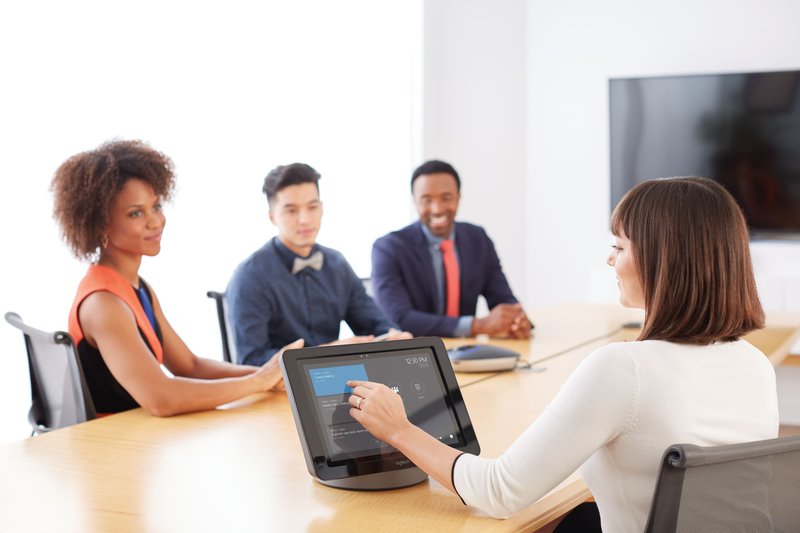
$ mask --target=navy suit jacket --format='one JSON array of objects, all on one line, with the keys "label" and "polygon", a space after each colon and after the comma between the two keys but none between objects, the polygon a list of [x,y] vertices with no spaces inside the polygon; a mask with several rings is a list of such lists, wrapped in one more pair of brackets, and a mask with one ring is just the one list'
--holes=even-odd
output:
[{"label": "navy suit jacket", "polygon": [[[438,292],[428,243],[422,230],[420,221],[381,237],[374,243],[372,253],[372,284],[375,300],[389,318],[414,335],[453,336],[459,318],[437,314]],[[517,303],[500,266],[500,262],[491,239],[481,227],[472,224],[457,222],[455,226],[455,241],[460,263],[460,316],[470,316],[475,314],[478,296],[483,294],[490,309],[501,303]]]}]

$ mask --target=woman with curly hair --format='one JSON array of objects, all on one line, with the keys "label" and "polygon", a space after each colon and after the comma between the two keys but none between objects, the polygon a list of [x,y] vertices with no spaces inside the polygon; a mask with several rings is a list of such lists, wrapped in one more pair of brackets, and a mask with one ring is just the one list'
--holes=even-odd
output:
[{"label": "woman with curly hair", "polygon": [[[78,259],[89,259],[92,263],[78,290],[69,318],[69,332],[73,336],[96,410],[101,414],[115,413],[141,406],[155,416],[165,416],[209,409],[253,393],[271,390],[282,381],[277,356],[261,367],[236,365],[198,357],[192,353],[167,321],[156,294],[138,273],[143,256],[156,256],[160,251],[162,233],[166,222],[161,202],[169,199],[175,184],[172,160],[140,141],[110,141],[93,150],[75,155],[62,164],[55,174],[52,184],[55,200],[54,214],[67,244]],[[302,347],[301,339],[283,349]],[[162,364],[175,376],[170,378],[161,369]]]}]

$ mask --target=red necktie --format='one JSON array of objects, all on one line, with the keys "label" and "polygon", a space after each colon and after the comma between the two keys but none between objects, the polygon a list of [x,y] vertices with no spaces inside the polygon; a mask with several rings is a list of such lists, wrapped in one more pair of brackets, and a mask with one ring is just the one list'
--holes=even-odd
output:
[{"label": "red necktie", "polygon": [[449,239],[441,241],[440,246],[442,253],[445,272],[446,290],[446,315],[452,317],[456,317],[460,316],[459,310],[460,298],[460,276],[459,267],[454,248],[454,241]]}]

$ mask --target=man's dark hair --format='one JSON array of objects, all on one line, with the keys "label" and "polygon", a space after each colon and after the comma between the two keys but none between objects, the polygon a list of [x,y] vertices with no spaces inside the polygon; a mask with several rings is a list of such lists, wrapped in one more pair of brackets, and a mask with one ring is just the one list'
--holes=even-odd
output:
[{"label": "man's dark hair", "polygon": [[452,175],[456,182],[457,189],[460,193],[460,179],[458,174],[452,165],[440,160],[429,160],[424,163],[415,169],[412,175],[411,182],[412,194],[414,183],[419,176],[438,173],[446,173]]},{"label": "man's dark hair", "polygon": [[275,199],[278,192],[286,187],[306,183],[314,183],[319,193],[319,187],[318,182],[321,177],[319,173],[309,165],[301,163],[295,163],[287,165],[280,165],[271,170],[264,180],[262,190],[265,194],[270,205],[272,204]]}]

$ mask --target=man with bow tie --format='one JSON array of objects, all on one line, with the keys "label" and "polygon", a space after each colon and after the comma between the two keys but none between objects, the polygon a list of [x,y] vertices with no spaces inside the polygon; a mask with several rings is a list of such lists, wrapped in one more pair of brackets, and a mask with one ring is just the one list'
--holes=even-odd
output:
[{"label": "man with bow tie", "polygon": [[[340,252],[317,244],[315,240],[320,229],[323,207],[319,195],[318,181],[321,177],[312,167],[301,163],[277,166],[266,177],[262,190],[267,195],[270,221],[278,228],[278,235],[240,264],[229,283],[226,293],[230,322],[239,364],[262,365],[289,342],[303,337],[306,347],[334,342],[361,342],[372,340],[376,336],[390,333],[389,338],[410,338],[410,334],[398,331],[366,293],[361,281]],[[343,319],[357,336],[338,341],[340,323]]]}]

